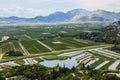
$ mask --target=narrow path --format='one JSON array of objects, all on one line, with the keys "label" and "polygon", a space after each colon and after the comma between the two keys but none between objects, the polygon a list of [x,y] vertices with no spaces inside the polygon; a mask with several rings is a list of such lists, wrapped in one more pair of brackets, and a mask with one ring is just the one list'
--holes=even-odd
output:
[{"label": "narrow path", "polygon": [[108,69],[112,70],[116,70],[117,66],[120,64],[120,60],[115,61],[111,66],[110,65]]},{"label": "narrow path", "polygon": [[25,34],[24,35],[25,37],[31,40],[33,40],[31,37]]},{"label": "narrow path", "polygon": [[23,51],[24,56],[25,55],[29,55],[29,53],[24,47],[19,40],[18,43]]},{"label": "narrow path", "polygon": [[0,62],[2,60],[3,54],[0,53]]},{"label": "narrow path", "polygon": [[49,50],[52,51],[53,49],[49,47],[49,46],[38,40],[36,40],[37,42],[45,47]]}]

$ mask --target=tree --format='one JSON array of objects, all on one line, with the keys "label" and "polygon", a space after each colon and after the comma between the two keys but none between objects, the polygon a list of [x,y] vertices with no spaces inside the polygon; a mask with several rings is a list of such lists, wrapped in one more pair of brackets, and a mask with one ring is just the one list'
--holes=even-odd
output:
[{"label": "tree", "polygon": [[119,43],[120,29],[119,31],[120,27],[120,21],[116,22],[113,23],[114,31],[115,31],[114,34],[115,34],[113,44],[114,42],[114,47],[117,48],[117,46]]},{"label": "tree", "polygon": [[9,56],[23,56],[23,52],[22,54],[21,52],[12,50],[13,51],[9,51],[5,53]]}]

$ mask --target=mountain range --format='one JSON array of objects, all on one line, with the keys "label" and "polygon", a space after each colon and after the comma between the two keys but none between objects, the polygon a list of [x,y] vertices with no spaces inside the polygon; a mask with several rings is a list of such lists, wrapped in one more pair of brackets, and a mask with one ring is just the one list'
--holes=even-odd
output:
[{"label": "mountain range", "polygon": [[104,10],[100,10],[90,11],[83,9],[76,9],[69,11],[65,13],[63,12],[56,12],[47,16],[37,16],[33,18],[27,18],[14,16],[6,17],[0,17],[0,23],[14,23],[29,22],[76,22],[81,21],[85,22],[92,21],[98,21],[102,22],[109,21],[116,21],[120,20],[120,12],[113,12]]}]

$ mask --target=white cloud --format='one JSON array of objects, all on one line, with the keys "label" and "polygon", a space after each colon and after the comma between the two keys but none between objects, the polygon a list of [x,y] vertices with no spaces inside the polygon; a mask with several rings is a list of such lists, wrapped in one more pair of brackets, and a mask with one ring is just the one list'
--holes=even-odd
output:
[{"label": "white cloud", "polygon": [[[118,9],[120,9],[120,0],[78,0],[76,1],[76,5],[78,5],[79,7],[84,8],[89,10],[96,10],[96,9],[105,9],[105,10],[110,10],[110,11],[117,11]],[[81,4],[81,5],[80,5]],[[120,10],[119,10],[120,11]]]},{"label": "white cloud", "polygon": [[49,10],[39,10],[31,8],[27,8],[27,9],[20,7],[15,7],[17,8],[12,9],[14,8],[0,8],[0,16],[8,16],[6,17],[10,16],[14,16],[25,17],[33,17],[41,15],[44,15],[45,16],[51,13]]}]

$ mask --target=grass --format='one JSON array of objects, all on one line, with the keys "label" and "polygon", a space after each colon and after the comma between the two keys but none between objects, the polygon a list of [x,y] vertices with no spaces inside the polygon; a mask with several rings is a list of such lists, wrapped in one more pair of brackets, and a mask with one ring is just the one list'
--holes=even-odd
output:
[{"label": "grass", "polygon": [[12,41],[13,44],[15,48],[15,51],[18,51],[23,52],[23,51],[18,43],[18,41]]},{"label": "grass", "polygon": [[9,51],[14,50],[13,45],[10,44],[10,42],[6,42],[8,43],[4,43],[2,47],[2,53],[5,53]]},{"label": "grass", "polygon": [[[42,41],[42,42],[56,50],[61,50],[70,49],[70,47],[71,45],[65,43],[65,42],[58,40],[60,39],[53,38],[55,39],[50,39]],[[60,41],[62,43],[60,44],[55,44],[52,42],[57,42],[55,41]],[[73,47],[72,46],[72,48],[73,48]]]},{"label": "grass", "polygon": [[[53,49],[55,49],[55,50],[65,50],[66,49],[80,48],[80,47],[93,46],[93,45],[98,45],[99,44],[91,41],[88,41],[88,40],[82,42],[82,41],[78,41],[78,40],[80,40],[80,39],[77,39],[77,42],[76,39],[73,38],[53,38],[53,39],[44,40],[44,41],[41,40],[45,44],[53,48]],[[54,44],[53,42],[55,42],[58,41],[61,42],[61,44]],[[85,43],[86,42],[86,43]],[[100,43],[99,43],[100,44]]]},{"label": "grass", "polygon": [[0,48],[0,54],[2,54],[2,48]]},{"label": "grass", "polygon": [[111,47],[109,48],[106,49],[119,53],[120,53],[120,48]]},{"label": "grass", "polygon": [[38,43],[37,41],[33,40],[23,40],[25,41],[21,41],[21,42],[23,45],[28,51],[28,52],[32,54],[37,53],[49,52],[49,50],[45,47]]},{"label": "grass", "polygon": [[38,58],[34,58],[34,60],[38,61],[38,63],[44,61],[42,59]]},{"label": "grass", "polygon": [[24,65],[24,61],[21,59],[19,60],[15,60],[15,64],[16,63],[20,65]]},{"label": "grass", "polygon": [[64,56],[60,56],[52,55],[47,55],[49,56],[45,56],[44,59],[49,60],[64,60],[68,58],[69,57]]},{"label": "grass", "polygon": [[[13,50],[14,51],[18,51],[22,53],[23,53],[23,51],[18,43],[18,41],[14,40],[12,41],[8,41],[10,42],[3,43],[2,49],[2,53],[5,53]],[[6,54],[3,56],[8,56]]]},{"label": "grass", "polygon": [[87,45],[96,45],[101,43],[91,41],[89,40],[78,39],[74,38],[75,41],[86,44]]},{"label": "grass", "polygon": [[119,69],[120,71],[120,63],[117,67],[117,69]]},{"label": "grass", "polygon": [[100,69],[104,70],[108,69],[108,68],[111,64],[115,62],[116,61],[112,60],[110,62],[100,68]]},{"label": "grass", "polygon": [[25,41],[21,41],[22,45],[26,48],[28,52],[32,54],[33,53],[39,53],[41,51],[35,47],[31,40],[27,41],[29,40],[23,40]]},{"label": "grass", "polygon": [[105,61],[104,59],[100,58],[100,60],[99,60],[89,66],[92,68],[95,68],[96,67],[100,64]]},{"label": "grass", "polygon": [[74,47],[78,48],[79,47],[83,47],[88,46],[86,44],[79,42],[76,41],[70,38],[61,38],[60,40],[68,44],[69,44]]},{"label": "grass", "polygon": [[39,52],[49,52],[49,50],[45,47],[37,42],[36,40],[32,40],[32,42],[31,40],[32,44],[35,44],[33,45],[37,47],[35,48],[37,48],[41,51]]}]

